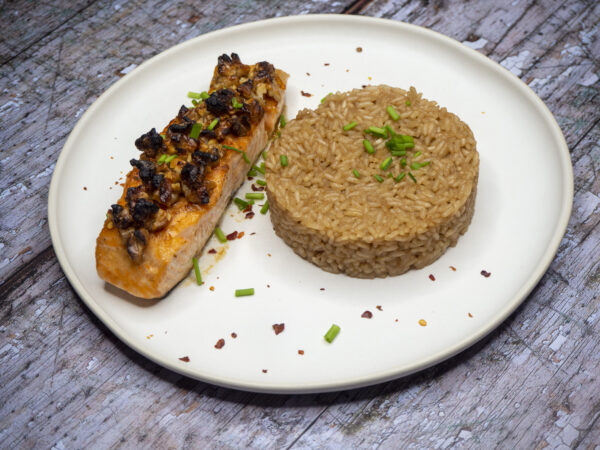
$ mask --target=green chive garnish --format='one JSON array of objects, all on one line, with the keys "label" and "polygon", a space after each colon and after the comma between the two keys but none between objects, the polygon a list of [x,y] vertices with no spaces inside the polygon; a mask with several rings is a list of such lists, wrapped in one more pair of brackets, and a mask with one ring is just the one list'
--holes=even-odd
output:
[{"label": "green chive garnish", "polygon": [[399,182],[405,177],[406,173],[402,172],[404,173],[401,173],[398,177],[394,178],[395,183],[396,182]]},{"label": "green chive garnish", "polygon": [[157,163],[158,165],[163,164],[168,156],[167,154],[162,154],[157,161]]},{"label": "green chive garnish", "polygon": [[414,155],[413,158],[416,158],[422,154],[421,151],[417,151]]},{"label": "green chive garnish", "polygon": [[336,324],[332,324],[330,328],[325,335],[324,338],[328,343],[332,343],[340,331],[340,327]]},{"label": "green chive garnish", "polygon": [[257,184],[261,186],[265,186],[267,185],[266,181],[259,179],[256,180],[256,184]]},{"label": "green chive garnish", "polygon": [[364,132],[372,135],[379,138],[388,138],[387,131],[383,128],[373,126],[371,126],[367,128]]},{"label": "green chive garnish", "polygon": [[214,233],[218,240],[222,243],[228,242],[227,241],[227,239],[224,233],[219,227],[215,227]]},{"label": "green chive garnish", "polygon": [[200,97],[204,100],[210,97],[210,95],[205,91],[204,91],[200,93]]},{"label": "green chive garnish", "polygon": [[235,292],[235,296],[237,297],[246,296],[250,296],[254,295],[254,288],[248,288],[246,289],[237,289]]},{"label": "green chive garnish", "polygon": [[375,177],[374,178],[380,183],[381,183],[385,180],[379,175],[377,174],[373,176]]},{"label": "green chive garnish", "polygon": [[232,104],[235,109],[239,109],[243,107],[243,104],[239,102],[238,102],[237,98],[233,97],[232,100]]},{"label": "green chive garnish", "polygon": [[407,163],[405,158],[401,158],[401,161],[400,162],[402,167],[405,167]]},{"label": "green chive garnish", "polygon": [[417,183],[416,179],[412,173],[410,172],[408,172],[409,177],[413,180],[414,183]]},{"label": "green chive garnish", "polygon": [[288,159],[286,155],[280,155],[280,162],[282,167],[286,167],[288,164]]},{"label": "green chive garnish", "polygon": [[260,213],[264,215],[269,209],[269,205],[267,200],[260,210]]},{"label": "green chive garnish", "polygon": [[250,164],[251,163],[246,153],[246,152],[231,146],[227,145],[222,145],[223,148],[231,150],[239,153],[243,155],[242,156],[246,163]]},{"label": "green chive garnish", "polygon": [[219,118],[215,118],[209,125],[207,129],[209,130],[213,130],[219,122]]},{"label": "green chive garnish", "polygon": [[387,175],[387,178],[393,178],[393,175],[390,171]]},{"label": "green chive garnish", "polygon": [[167,157],[164,161],[165,164],[168,164],[179,155],[175,154],[173,155],[171,155]]},{"label": "green chive garnish", "polygon": [[192,258],[193,262],[193,265],[195,273],[196,279],[198,285],[202,285],[203,284],[201,276],[200,269],[198,263],[198,259],[195,257]]},{"label": "green chive garnish", "polygon": [[286,119],[284,115],[282,114],[279,119],[279,124],[280,128],[284,128],[286,125]]},{"label": "green chive garnish", "polygon": [[203,94],[190,91],[187,95],[189,99],[190,98],[195,99],[201,99]]},{"label": "green chive garnish", "polygon": [[249,200],[263,200],[264,198],[264,193],[260,192],[255,192],[253,193],[247,193],[245,194],[245,198]]},{"label": "green chive garnish", "polygon": [[329,96],[333,94],[331,92],[329,93],[321,99],[320,103],[323,103],[326,99]]},{"label": "green chive garnish", "polygon": [[391,126],[386,124],[384,127],[385,131],[386,130],[389,137],[393,137],[397,135],[394,131]]},{"label": "green chive garnish", "polygon": [[250,177],[254,177],[258,175],[258,172],[253,168],[252,168],[247,172],[247,176]]},{"label": "green chive garnish", "polygon": [[359,174],[358,170],[354,169],[353,172],[354,176],[358,179],[360,178],[360,172]]},{"label": "green chive garnish", "polygon": [[194,99],[192,99],[192,104],[193,106],[197,106],[199,103],[199,101]]},{"label": "green chive garnish", "polygon": [[392,120],[396,121],[400,119],[400,116],[396,110],[391,105],[387,107],[386,110],[391,118]]},{"label": "green chive garnish", "polygon": [[390,152],[392,156],[405,156],[406,154],[406,150],[400,150],[398,151],[392,151]]},{"label": "green chive garnish", "polygon": [[164,141],[165,138],[166,140],[166,134],[160,134],[160,135]]},{"label": "green chive garnish", "polygon": [[389,169],[391,165],[392,161],[392,157],[390,156],[383,161],[380,166],[381,170],[385,171]]},{"label": "green chive garnish", "polygon": [[363,145],[368,154],[372,154],[376,151],[375,150],[373,146],[369,140],[365,139],[364,141],[363,139]]},{"label": "green chive garnish", "polygon": [[200,123],[194,123],[191,130],[190,134],[190,138],[197,139],[202,129],[202,124]]},{"label": "green chive garnish", "polygon": [[358,122],[354,121],[348,124],[343,127],[343,131],[348,131],[356,127],[357,123]]},{"label": "green chive garnish", "polygon": [[250,203],[238,197],[237,197],[232,201],[238,206],[239,210],[243,210],[249,206],[250,206]]},{"label": "green chive garnish", "polygon": [[263,159],[266,160],[267,158],[267,151],[265,150],[264,149],[261,153]]},{"label": "green chive garnish", "polygon": [[407,105],[405,106],[411,106],[411,104],[410,100],[406,100],[405,104]]},{"label": "green chive garnish", "polygon": [[410,167],[414,170],[417,170],[430,164],[430,161],[427,161],[422,163],[416,162],[411,163]]},{"label": "green chive garnish", "polygon": [[264,175],[265,173],[264,163],[260,165],[262,166],[258,166],[254,165],[253,168],[257,171]]}]

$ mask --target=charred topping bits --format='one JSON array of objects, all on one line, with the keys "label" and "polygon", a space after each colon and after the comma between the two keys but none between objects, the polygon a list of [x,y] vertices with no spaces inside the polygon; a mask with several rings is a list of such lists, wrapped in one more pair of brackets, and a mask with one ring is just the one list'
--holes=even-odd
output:
[{"label": "charred topping bits", "polygon": [[252,66],[242,64],[238,55],[234,53],[229,55],[224,54],[219,57],[216,75],[208,93],[201,97],[203,101],[194,102],[194,107],[181,106],[176,117],[161,135],[153,128],[136,139],[135,145],[141,152],[139,159],[131,159],[131,163],[141,184],[128,189],[125,198],[117,204],[112,205],[107,215],[110,222],[108,226],[117,228],[132,260],[136,263],[141,263],[150,232],[162,230],[172,220],[166,209],[184,198],[189,203],[204,205],[209,203],[215,184],[206,177],[229,148],[222,143],[228,136],[239,137],[249,135],[253,125],[263,119],[266,96],[279,102],[283,87],[275,77],[275,68],[265,61]]}]

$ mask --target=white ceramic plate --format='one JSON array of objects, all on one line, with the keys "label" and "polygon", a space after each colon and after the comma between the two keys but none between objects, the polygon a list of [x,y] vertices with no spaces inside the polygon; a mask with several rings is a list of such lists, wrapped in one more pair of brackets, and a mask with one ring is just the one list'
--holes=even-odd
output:
[{"label": "white ceramic plate", "polygon": [[[50,189],[49,220],[55,252],[69,280],[90,309],[126,344],[159,364],[186,375],[215,384],[253,391],[288,393],[327,391],[356,387],[400,377],[435,364],[468,347],[494,329],[523,301],[551,263],[567,224],[573,197],[572,169],[566,143],[551,113],[529,88],[503,68],[469,48],[429,30],[397,22],[363,17],[326,15],[281,18],[242,25],[204,35],[171,48],[141,65],[106,91],[81,118],[68,139],[58,161]],[[287,113],[292,118],[301,107],[315,107],[326,93],[380,83],[406,88],[413,85],[426,96],[459,115],[471,127],[478,142],[481,164],[475,215],[467,233],[441,259],[425,269],[386,279],[364,280],[326,273],[299,258],[275,236],[268,217],[258,214],[250,221],[231,206],[220,225],[226,232],[245,231],[245,237],[228,243],[218,259],[206,250],[224,247],[214,240],[209,241],[200,260],[205,284],[197,287],[191,276],[161,301],[138,301],[103,283],[95,272],[94,245],[109,205],[115,202],[122,189],[114,183],[129,170],[128,160],[139,155],[132,142],[151,127],[162,128],[187,100],[187,92],[207,89],[218,55],[234,51],[247,63],[266,60],[290,73]],[[324,341],[323,336],[333,322],[342,328],[332,345]],[[235,298],[235,288],[255,287],[255,296]],[[276,336],[271,325],[285,322],[285,331]],[[218,351],[213,345],[223,337],[226,345]],[[373,319],[360,318],[365,309],[373,312]],[[244,184],[239,193],[249,192],[249,183]],[[492,274],[487,278],[479,274],[483,269]]]}]

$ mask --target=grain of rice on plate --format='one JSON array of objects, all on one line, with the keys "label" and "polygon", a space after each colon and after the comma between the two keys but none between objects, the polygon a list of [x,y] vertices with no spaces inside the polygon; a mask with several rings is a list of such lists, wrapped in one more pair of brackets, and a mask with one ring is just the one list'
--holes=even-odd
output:
[{"label": "grain of rice on plate", "polygon": [[[424,99],[412,86],[409,91],[381,85],[329,95],[316,110],[303,110],[287,124],[269,150],[266,167],[267,191],[272,223],[276,232],[297,254],[327,271],[365,278],[399,275],[413,268],[421,268],[436,260],[465,233],[473,216],[478,176],[479,158],[474,137],[469,127],[456,116],[432,101]],[[390,139],[366,134],[364,130],[371,126],[382,128],[389,124],[394,133],[406,136],[397,138],[405,147],[393,156],[386,144]],[[364,139],[372,144],[374,153],[367,153]],[[343,127],[356,121],[356,126],[344,132]],[[392,105],[394,112],[386,111]]]}]

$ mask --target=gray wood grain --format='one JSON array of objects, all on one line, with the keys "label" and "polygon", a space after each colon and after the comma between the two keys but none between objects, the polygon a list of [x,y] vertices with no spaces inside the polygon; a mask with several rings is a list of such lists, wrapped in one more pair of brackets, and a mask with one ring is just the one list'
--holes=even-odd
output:
[{"label": "gray wood grain", "polygon": [[[0,50],[10,46],[9,60],[0,65],[0,132],[2,139],[0,162],[0,399],[0,448],[150,448],[266,448],[598,448],[600,437],[600,148],[600,3],[592,1],[404,2],[400,1],[348,2],[95,2],[71,17],[49,7],[45,24],[26,1],[0,5],[0,17],[5,23],[11,8],[42,28],[36,32],[20,30],[0,40]],[[410,377],[362,389],[319,395],[283,396],[254,394],[219,388],[180,376],[150,362],[124,345],[82,304],[63,275],[50,244],[46,221],[46,195],[53,166],[67,135],[84,109],[119,77],[119,72],[181,41],[213,29],[270,16],[315,12],[342,12],[346,10],[409,22],[430,28],[472,46],[521,78],[544,100],[564,132],[572,157],[575,180],[574,207],[568,230],[549,269],[521,307],[486,339],[446,362]]]}]

